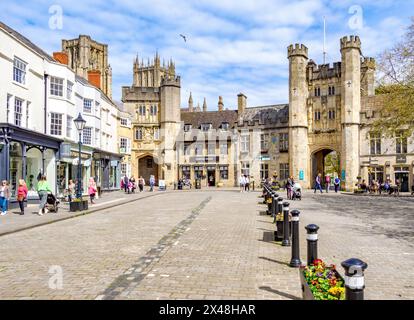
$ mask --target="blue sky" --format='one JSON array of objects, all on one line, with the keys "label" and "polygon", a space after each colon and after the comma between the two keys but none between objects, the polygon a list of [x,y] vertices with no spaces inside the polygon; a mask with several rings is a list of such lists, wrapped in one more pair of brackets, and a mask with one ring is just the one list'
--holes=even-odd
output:
[{"label": "blue sky", "polygon": [[[308,46],[310,58],[322,64],[323,38],[323,15],[327,22],[327,42],[328,62],[340,61],[339,38],[345,35],[356,34],[361,37],[364,56],[375,56],[400,39],[414,14],[414,0],[369,0],[339,1],[315,0],[298,1],[292,0],[204,0],[192,1],[170,0],[124,0],[110,1],[84,0],[80,1],[66,0],[32,0],[26,1],[0,0],[0,20],[18,31],[48,52],[60,51],[61,39],[72,39],[81,34],[89,34],[92,38],[109,45],[109,58],[113,71],[113,95],[116,100],[121,99],[121,86],[132,84],[132,62],[137,53],[146,61],[154,56],[156,49],[165,60],[172,58],[176,63],[176,68],[182,79],[182,107],[187,106],[188,94],[192,91],[195,104],[201,103],[206,96],[209,110],[216,110],[219,95],[223,95],[225,108],[234,109],[237,105],[237,93],[242,92],[248,96],[248,106],[255,106],[288,102],[288,62],[285,50],[289,44],[299,42]],[[50,9],[51,5],[60,5],[63,13],[63,29],[49,29]],[[184,42],[179,33],[188,36],[188,41]]]}]

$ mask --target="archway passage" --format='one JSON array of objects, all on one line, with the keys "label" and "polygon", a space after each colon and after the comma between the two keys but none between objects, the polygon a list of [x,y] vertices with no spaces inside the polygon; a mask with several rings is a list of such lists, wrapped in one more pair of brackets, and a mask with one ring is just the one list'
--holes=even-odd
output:
[{"label": "archway passage", "polygon": [[322,176],[322,180],[324,184],[325,181],[325,176],[328,175],[331,177],[331,184],[334,177],[340,176],[340,157],[338,153],[334,150],[330,149],[322,149],[312,154],[312,178],[311,176],[312,186],[313,186],[315,179],[316,175],[320,173]]},{"label": "archway passage", "polygon": [[158,164],[156,164],[153,157],[151,156],[147,156],[140,158],[138,161],[138,176],[142,176],[145,180],[147,184],[149,184],[149,180],[151,175],[154,175],[156,183],[158,184]]}]

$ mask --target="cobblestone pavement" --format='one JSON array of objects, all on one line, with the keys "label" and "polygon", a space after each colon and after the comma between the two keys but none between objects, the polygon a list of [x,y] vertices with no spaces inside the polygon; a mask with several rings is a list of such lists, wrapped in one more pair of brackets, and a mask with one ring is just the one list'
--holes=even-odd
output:
[{"label": "cobblestone pavement", "polygon": [[[286,266],[290,259],[290,250],[273,241],[274,226],[270,217],[262,214],[266,207],[260,204],[259,193],[244,193],[216,190],[217,191],[172,192],[76,218],[0,237],[0,299],[57,299],[301,299],[298,270]],[[414,299],[414,284],[411,267],[414,262],[412,213],[414,201],[403,199],[375,199],[333,194],[315,194],[306,192],[302,201],[293,202],[290,207],[301,210],[301,257],[304,262],[306,258],[305,224],[314,223],[320,225],[319,256],[325,260],[337,264],[339,271],[343,273],[340,262],[351,257],[361,258],[369,264],[366,274],[366,299]],[[58,281],[62,270],[62,284]]]}]

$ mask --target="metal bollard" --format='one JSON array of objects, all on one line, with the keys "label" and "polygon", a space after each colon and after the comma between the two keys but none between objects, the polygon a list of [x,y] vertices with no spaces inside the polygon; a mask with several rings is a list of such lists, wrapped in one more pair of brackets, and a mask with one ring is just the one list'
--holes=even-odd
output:
[{"label": "metal bollard", "polygon": [[299,243],[299,219],[300,211],[296,210],[292,210],[291,212],[292,218],[292,255],[290,263],[291,268],[292,267],[300,267],[302,263],[301,262],[300,258]]},{"label": "metal bollard", "polygon": [[364,270],[368,267],[367,263],[366,263],[359,259],[355,258],[351,258],[341,263],[342,266],[345,270],[345,300],[364,300],[364,290],[365,286],[364,277]]},{"label": "metal bollard", "polygon": [[290,239],[289,220],[289,202],[283,202],[283,235],[282,246],[290,246]]},{"label": "metal bollard", "polygon": [[318,259],[317,245],[318,239],[318,233],[319,226],[318,226],[314,224],[310,224],[305,227],[307,231],[307,264],[308,266],[312,264],[315,259]]},{"label": "metal bollard", "polygon": [[277,202],[278,194],[274,193],[273,192],[272,203],[272,209],[271,213],[272,217],[276,218]]}]

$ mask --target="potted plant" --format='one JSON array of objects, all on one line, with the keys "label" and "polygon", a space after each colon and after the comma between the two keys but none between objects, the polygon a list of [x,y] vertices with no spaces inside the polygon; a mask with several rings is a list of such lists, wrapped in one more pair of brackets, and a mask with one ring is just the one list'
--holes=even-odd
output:
[{"label": "potted plant", "polygon": [[327,266],[321,259],[317,259],[309,266],[301,267],[299,271],[301,280],[303,296],[303,300],[345,300],[345,293],[344,280],[337,271],[335,265],[331,265]]},{"label": "potted plant", "polygon": [[74,212],[87,210],[88,208],[88,200],[84,200],[81,198],[77,198],[70,202],[70,212]]},{"label": "potted plant", "polygon": [[[278,213],[276,216],[276,226],[277,230],[275,234],[275,240],[278,241],[283,239],[283,225],[284,217],[283,213]],[[292,230],[291,216],[289,213],[289,236],[291,236]]]}]

